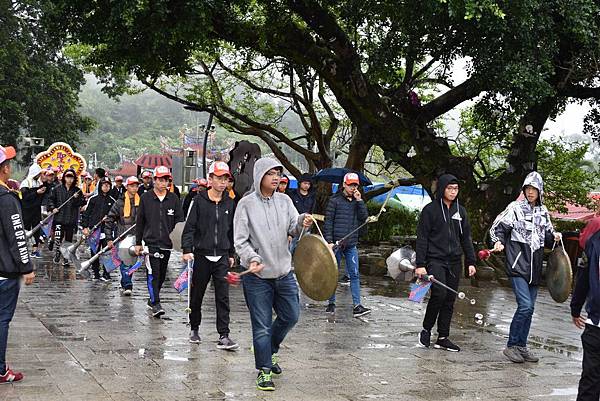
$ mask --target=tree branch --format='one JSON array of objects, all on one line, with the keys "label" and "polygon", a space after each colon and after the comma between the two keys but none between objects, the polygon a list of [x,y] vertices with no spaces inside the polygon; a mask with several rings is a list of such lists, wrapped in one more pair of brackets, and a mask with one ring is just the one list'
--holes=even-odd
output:
[{"label": "tree branch", "polygon": [[563,89],[559,91],[559,95],[574,98],[583,99],[587,99],[591,98],[596,99],[600,99],[600,88],[596,87],[597,88],[591,87],[586,87],[579,85],[572,84],[570,85],[566,85]]},{"label": "tree branch", "polygon": [[439,96],[423,106],[420,111],[419,118],[421,121],[428,122],[444,114],[463,102],[472,98],[477,95],[480,91],[475,84],[475,82],[470,78],[459,85]]}]

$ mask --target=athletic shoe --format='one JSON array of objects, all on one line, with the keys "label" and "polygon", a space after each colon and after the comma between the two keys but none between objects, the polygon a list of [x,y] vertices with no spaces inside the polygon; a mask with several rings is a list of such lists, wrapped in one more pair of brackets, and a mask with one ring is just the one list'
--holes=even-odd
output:
[{"label": "athletic shoe", "polygon": [[132,289],[126,289],[124,290],[123,290],[122,294],[125,296],[131,296],[132,294]]},{"label": "athletic shoe", "polygon": [[105,271],[104,271],[102,276],[103,280],[104,281],[109,282],[107,281],[112,281],[112,277],[111,277],[110,273],[109,273]]},{"label": "athletic shoe", "polygon": [[353,308],[353,317],[357,318],[358,317],[371,313],[371,310],[368,308],[366,308],[359,304]]},{"label": "athletic shoe", "polygon": [[525,362],[538,362],[539,358],[532,354],[530,350],[526,347],[520,347],[518,346],[516,347]]},{"label": "athletic shoe", "polygon": [[335,303],[329,303],[326,309],[326,313],[332,314],[335,313],[336,306]]},{"label": "athletic shoe", "polygon": [[32,252],[31,255],[32,258],[41,258],[41,253],[38,249],[38,251]]},{"label": "athletic shoe", "polygon": [[511,346],[504,349],[503,353],[511,362],[516,363],[523,363],[525,360],[516,346]]},{"label": "athletic shoe", "polygon": [[281,375],[282,373],[282,369],[279,364],[279,358],[277,354],[272,354],[272,368],[271,370],[272,374],[277,375]]},{"label": "athletic shoe", "polygon": [[197,344],[201,343],[201,339],[198,332],[198,329],[194,330],[191,330],[189,338],[189,342],[192,343]]},{"label": "athletic shoe", "polygon": [[350,280],[349,276],[345,275],[344,275],[342,279],[341,279],[339,283],[340,285],[349,286],[350,284]]},{"label": "athletic shoe", "polygon": [[101,275],[100,277],[99,273],[94,273],[92,280],[95,281],[97,281],[101,279]]},{"label": "athletic shoe", "polygon": [[266,369],[260,369],[256,381],[257,388],[260,390],[267,391],[274,391],[275,389],[274,382],[273,384],[272,377],[272,372]]},{"label": "athletic shoe", "polygon": [[438,339],[434,345],[434,348],[438,349],[442,349],[453,352],[459,352],[460,348],[449,340],[448,338],[438,338]]},{"label": "athletic shoe", "polygon": [[54,240],[52,239],[51,238],[48,242],[48,246],[47,246],[49,251],[52,251],[54,246]]},{"label": "athletic shoe", "polygon": [[104,282],[109,282],[110,280],[111,279],[107,278],[103,275],[104,276],[99,277],[99,281],[100,280]]},{"label": "athletic shoe", "polygon": [[67,260],[63,260],[62,266],[65,267],[69,267],[69,262]]},{"label": "athletic shoe", "polygon": [[152,309],[153,307],[152,303],[151,302],[149,298],[147,301],[147,307],[148,309]]},{"label": "athletic shoe", "polygon": [[159,302],[153,306],[152,307],[152,313],[153,317],[158,318],[163,315],[165,314],[165,312],[162,308]]},{"label": "athletic shoe", "polygon": [[230,339],[228,335],[222,335],[219,340],[217,344],[217,348],[219,349],[228,350],[235,350],[239,348],[239,345],[232,340]]},{"label": "athletic shoe", "polygon": [[418,346],[425,348],[429,348],[431,344],[431,332],[425,329],[423,329],[420,333],[419,335]]},{"label": "athletic shoe", "polygon": [[7,365],[5,375],[0,375],[0,384],[7,384],[20,381],[25,377],[22,373],[12,371]]}]

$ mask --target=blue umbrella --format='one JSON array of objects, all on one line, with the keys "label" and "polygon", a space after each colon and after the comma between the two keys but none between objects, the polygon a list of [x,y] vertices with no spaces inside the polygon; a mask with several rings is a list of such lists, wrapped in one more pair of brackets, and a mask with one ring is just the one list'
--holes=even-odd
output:
[{"label": "blue umbrella", "polygon": [[356,173],[359,177],[360,184],[363,186],[368,185],[372,185],[371,180],[361,173],[356,171],[345,168],[327,168],[319,171],[313,178],[314,181],[321,181],[339,184],[341,184],[345,175],[348,173],[352,172]]}]

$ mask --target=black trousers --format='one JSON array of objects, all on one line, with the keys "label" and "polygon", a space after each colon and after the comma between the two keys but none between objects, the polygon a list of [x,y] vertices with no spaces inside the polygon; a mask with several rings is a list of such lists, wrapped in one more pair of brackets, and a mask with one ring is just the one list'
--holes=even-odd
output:
[{"label": "black trousers", "polygon": [[63,241],[72,242],[76,226],[69,224],[55,223],[54,228],[54,238],[55,244],[54,242],[55,256],[58,261],[61,255],[60,248]]},{"label": "black trousers", "polygon": [[[41,217],[39,211],[38,213],[31,213],[23,214],[23,220],[25,230],[30,230],[37,226],[41,222]],[[40,240],[41,230],[39,229],[34,232],[32,237],[34,241],[34,247],[38,247],[41,242]]]},{"label": "black trousers", "polygon": [[166,278],[168,264],[171,252],[167,250],[162,250],[154,248],[149,248],[150,253],[147,257],[146,261],[147,279],[147,285],[149,293],[150,304],[153,305],[160,303],[160,292]]},{"label": "black trousers", "polygon": [[587,324],[581,337],[583,346],[583,361],[582,365],[583,369],[581,378],[579,382],[577,401],[596,401],[600,400],[600,327]]},{"label": "black trousers", "polygon": [[229,269],[228,256],[222,256],[220,260],[216,262],[211,262],[204,256],[198,255],[194,255],[194,266],[190,299],[190,325],[192,330],[197,330],[200,325],[202,316],[201,307],[206,290],[211,278],[214,284],[216,312],[217,317],[216,322],[217,332],[221,335],[229,334],[229,315],[230,311],[229,300],[229,286],[225,278]]},{"label": "black trousers", "polygon": [[[431,287],[431,293],[423,323],[423,329],[431,331],[437,320],[438,337],[445,337],[449,336],[451,322],[456,294],[437,284],[433,283]],[[445,264],[433,262],[427,268],[428,275],[433,275],[435,279],[447,285],[457,291],[462,267],[462,262]]]},{"label": "black trousers", "polygon": [[[100,274],[100,258],[97,258],[92,264],[92,268],[94,275],[95,278],[99,278]],[[107,245],[107,241],[105,239],[101,239],[99,243],[97,248],[97,252],[95,253],[92,252],[91,247],[90,250],[91,254],[94,255],[98,253],[101,249]],[[104,269],[104,265],[103,267],[105,276],[108,276],[108,272]]]}]

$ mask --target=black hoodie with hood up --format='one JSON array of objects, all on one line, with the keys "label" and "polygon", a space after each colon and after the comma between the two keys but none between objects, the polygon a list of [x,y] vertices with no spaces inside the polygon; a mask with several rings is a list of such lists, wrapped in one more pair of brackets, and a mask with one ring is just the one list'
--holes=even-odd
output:
[{"label": "black hoodie with hood up", "polygon": [[[76,174],[74,169],[69,168],[64,172],[61,180],[61,184],[57,185],[52,191],[49,199],[48,206],[50,210],[57,208],[70,198],[69,202],[62,207],[54,217],[54,223],[59,224],[77,226],[79,215],[79,208],[85,204],[85,200],[83,195],[80,190],[76,185]],[[75,180],[72,186],[67,190],[65,183],[65,176],[69,171],[75,176]],[[79,196],[72,198],[70,197],[79,191]]]},{"label": "black hoodie with hood up", "polygon": [[435,197],[432,202],[425,206],[421,213],[417,229],[416,256],[416,267],[426,267],[432,262],[442,263],[446,266],[460,262],[464,252],[466,266],[475,265],[476,261],[471,235],[471,230],[465,208],[458,203],[458,196],[448,208],[443,201],[443,195],[447,186],[459,182],[455,176],[449,174],[445,174],[439,177]]}]

